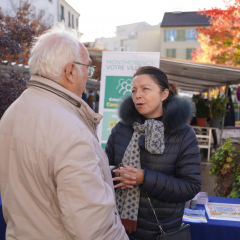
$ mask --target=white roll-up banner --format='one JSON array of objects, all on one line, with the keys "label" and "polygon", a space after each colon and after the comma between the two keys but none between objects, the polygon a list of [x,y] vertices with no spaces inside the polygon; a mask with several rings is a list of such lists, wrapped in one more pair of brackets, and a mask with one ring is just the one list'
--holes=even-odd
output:
[{"label": "white roll-up banner", "polygon": [[117,110],[118,112],[118,106],[122,98],[126,97],[127,95],[131,95],[131,91],[133,75],[139,67],[146,66],[153,66],[159,68],[160,64],[160,52],[117,52],[103,51],[102,60],[101,79],[100,92],[99,113],[103,115],[103,118],[98,127],[98,137],[101,144],[102,148],[105,148],[106,143],[111,132],[111,129],[116,125],[119,120]]}]

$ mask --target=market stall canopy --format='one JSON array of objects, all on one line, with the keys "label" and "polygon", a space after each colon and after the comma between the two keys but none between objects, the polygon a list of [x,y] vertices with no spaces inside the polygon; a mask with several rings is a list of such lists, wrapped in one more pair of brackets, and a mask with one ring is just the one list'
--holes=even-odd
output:
[{"label": "market stall canopy", "polygon": [[184,91],[188,91],[207,92],[209,88],[211,88],[228,85],[240,84],[240,68],[236,67],[228,67],[224,65],[210,64],[200,63],[192,61],[175,59],[162,57],[160,59],[160,69],[164,71],[168,75],[169,83],[177,85],[180,89]]}]

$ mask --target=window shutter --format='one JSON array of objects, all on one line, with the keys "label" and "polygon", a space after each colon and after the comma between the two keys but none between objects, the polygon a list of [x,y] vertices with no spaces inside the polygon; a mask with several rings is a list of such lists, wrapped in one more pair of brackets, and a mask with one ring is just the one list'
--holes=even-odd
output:
[{"label": "window shutter", "polygon": [[164,30],[164,40],[166,43],[167,39],[167,30]]},{"label": "window shutter", "polygon": [[170,54],[168,53],[170,53],[169,50],[171,49],[166,49],[167,53],[166,54],[168,58]]},{"label": "window shutter", "polygon": [[197,30],[196,33],[195,40],[196,42],[199,36],[199,32]]},{"label": "window shutter", "polygon": [[177,30],[177,41],[186,41],[186,31],[184,29],[181,29]]},{"label": "window shutter", "polygon": [[186,41],[186,30],[182,29],[184,30],[181,30],[181,41]]},{"label": "window shutter", "polygon": [[172,58],[176,58],[176,49],[172,49]]},{"label": "window shutter", "polygon": [[181,30],[177,30],[177,39],[176,37],[177,41],[182,41],[180,40],[181,38],[180,39]]},{"label": "window shutter", "polygon": [[191,47],[190,49],[186,49],[186,60],[192,60],[192,58],[191,54],[193,49]]},{"label": "window shutter", "polygon": [[167,57],[172,58],[176,58],[176,49],[167,49]]}]

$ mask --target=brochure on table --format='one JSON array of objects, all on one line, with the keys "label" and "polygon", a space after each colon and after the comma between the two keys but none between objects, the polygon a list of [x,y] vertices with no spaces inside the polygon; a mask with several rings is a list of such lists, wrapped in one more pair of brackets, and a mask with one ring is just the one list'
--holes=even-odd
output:
[{"label": "brochure on table", "polygon": [[102,60],[101,83],[100,88],[100,92],[99,113],[103,115],[103,119],[100,123],[98,127],[98,137],[100,141],[102,148],[104,148],[112,129],[116,124],[119,120],[117,113],[118,106],[121,99],[131,94],[132,81],[132,77],[138,68],[142,66],[153,66],[159,68],[160,62],[160,53],[158,52],[145,53],[135,52],[121,52],[103,51]]},{"label": "brochure on table", "polygon": [[208,215],[209,219],[222,220],[236,221],[240,221],[240,205],[236,204],[233,204],[217,203],[210,202],[204,206]]},{"label": "brochure on table", "polygon": [[185,208],[183,218],[184,221],[192,222],[207,223],[207,220],[205,216],[205,210],[196,210]]}]

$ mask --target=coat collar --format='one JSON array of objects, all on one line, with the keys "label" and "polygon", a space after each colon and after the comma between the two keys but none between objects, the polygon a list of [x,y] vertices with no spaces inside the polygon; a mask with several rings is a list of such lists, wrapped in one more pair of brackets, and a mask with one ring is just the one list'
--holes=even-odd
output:
[{"label": "coat collar", "polygon": [[98,124],[102,118],[102,115],[99,114],[94,112],[83,99],[78,96],[70,91],[64,88],[64,87],[52,80],[44,77],[41,77],[36,75],[32,75],[28,85],[28,89],[30,87],[37,87],[53,93],[61,97],[69,102],[73,105],[79,110],[83,111],[86,117],[90,120]]},{"label": "coat collar", "polygon": [[[192,116],[193,110],[193,106],[192,102],[189,98],[185,97],[183,97],[173,96],[169,101],[166,107],[164,107],[164,112],[162,120],[163,124],[164,124],[165,132],[172,133],[173,133],[184,128],[188,121]],[[141,116],[135,107],[131,96],[126,98],[122,101],[122,102],[119,107],[119,115],[121,122],[122,122],[127,125],[132,125],[134,121],[142,122],[141,121]]]}]

